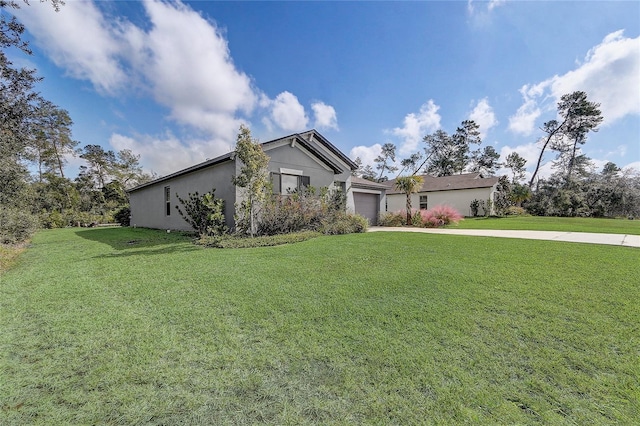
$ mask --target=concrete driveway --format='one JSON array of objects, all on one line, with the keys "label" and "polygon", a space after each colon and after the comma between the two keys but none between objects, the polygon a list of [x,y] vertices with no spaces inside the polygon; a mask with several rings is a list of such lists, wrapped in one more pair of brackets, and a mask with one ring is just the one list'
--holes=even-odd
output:
[{"label": "concrete driveway", "polygon": [[513,230],[492,230],[460,229],[426,228],[398,227],[376,227],[370,227],[369,232],[413,232],[439,234],[478,236],[508,238],[543,240],[596,244],[615,245],[633,247],[640,247],[640,235],[614,234],[593,233],[575,232],[547,231]]}]

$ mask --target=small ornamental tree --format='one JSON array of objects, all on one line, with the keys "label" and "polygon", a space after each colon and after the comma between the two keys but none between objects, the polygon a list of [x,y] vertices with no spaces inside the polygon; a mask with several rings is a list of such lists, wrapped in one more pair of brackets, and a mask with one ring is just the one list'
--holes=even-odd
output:
[{"label": "small ornamental tree", "polygon": [[214,197],[215,188],[201,196],[198,192],[188,194],[188,200],[182,199],[176,192],[176,196],[184,211],[177,205],[175,206],[180,216],[197,231],[200,237],[207,235],[221,235],[227,232],[227,228],[225,224],[224,207],[224,200]]},{"label": "small ornamental tree", "polygon": [[424,180],[422,176],[414,175],[410,175],[397,178],[395,184],[396,189],[406,194],[406,224],[410,226],[412,223],[411,216],[412,218],[411,209],[411,194],[419,191],[422,186]]},{"label": "small ornamental tree", "polygon": [[270,184],[268,173],[269,158],[264,152],[258,141],[252,138],[250,130],[242,124],[239,132],[235,151],[236,157],[242,164],[240,172],[237,176],[232,177],[232,183],[237,187],[242,189],[243,201],[236,208],[236,226],[239,232],[248,234],[252,237],[256,234],[258,226],[257,214],[260,206],[266,198]]}]

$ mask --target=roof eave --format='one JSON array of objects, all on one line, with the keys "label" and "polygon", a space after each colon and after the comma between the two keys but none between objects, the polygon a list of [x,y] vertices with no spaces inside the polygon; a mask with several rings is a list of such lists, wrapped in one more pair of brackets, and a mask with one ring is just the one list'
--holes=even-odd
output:
[{"label": "roof eave", "polygon": [[169,180],[173,178],[191,173],[223,162],[232,160],[233,154],[236,152],[234,151],[204,162],[195,165],[190,167],[173,173],[143,184],[137,186],[125,191],[131,193],[144,188],[150,186]]}]

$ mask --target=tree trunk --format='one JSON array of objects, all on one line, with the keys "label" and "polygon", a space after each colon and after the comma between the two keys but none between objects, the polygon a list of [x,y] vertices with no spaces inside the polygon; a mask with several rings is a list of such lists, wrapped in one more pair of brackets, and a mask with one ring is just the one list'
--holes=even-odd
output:
[{"label": "tree trunk", "polygon": [[536,166],[529,183],[529,187],[531,188],[537,174],[539,170],[542,159],[545,151],[552,137],[556,135],[564,125],[566,120],[549,134],[541,150]]},{"label": "tree trunk", "polygon": [[568,182],[571,178],[572,172],[574,167],[576,151],[577,149],[578,140],[579,140],[577,136],[573,143],[572,154],[570,159],[569,160],[567,176],[567,180]]}]

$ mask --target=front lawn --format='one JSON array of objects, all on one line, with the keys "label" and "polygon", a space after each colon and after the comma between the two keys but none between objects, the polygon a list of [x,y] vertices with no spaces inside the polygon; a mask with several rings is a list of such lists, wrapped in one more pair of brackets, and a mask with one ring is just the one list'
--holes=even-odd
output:
[{"label": "front lawn", "polygon": [[405,233],[371,233],[317,238],[293,245],[250,249],[207,249],[194,245],[183,235],[142,229],[115,228],[109,229],[65,229],[39,232],[17,264],[0,278],[0,424],[461,424],[633,424],[640,416],[640,343],[637,332],[640,321],[639,250],[631,248],[542,241]]},{"label": "front lawn", "polygon": [[459,229],[489,229],[522,230],[558,231],[567,232],[585,232],[640,235],[640,220],[597,218],[559,217],[524,216],[515,216],[511,217],[490,217],[468,218],[462,221],[457,225],[451,225],[450,228]]}]

